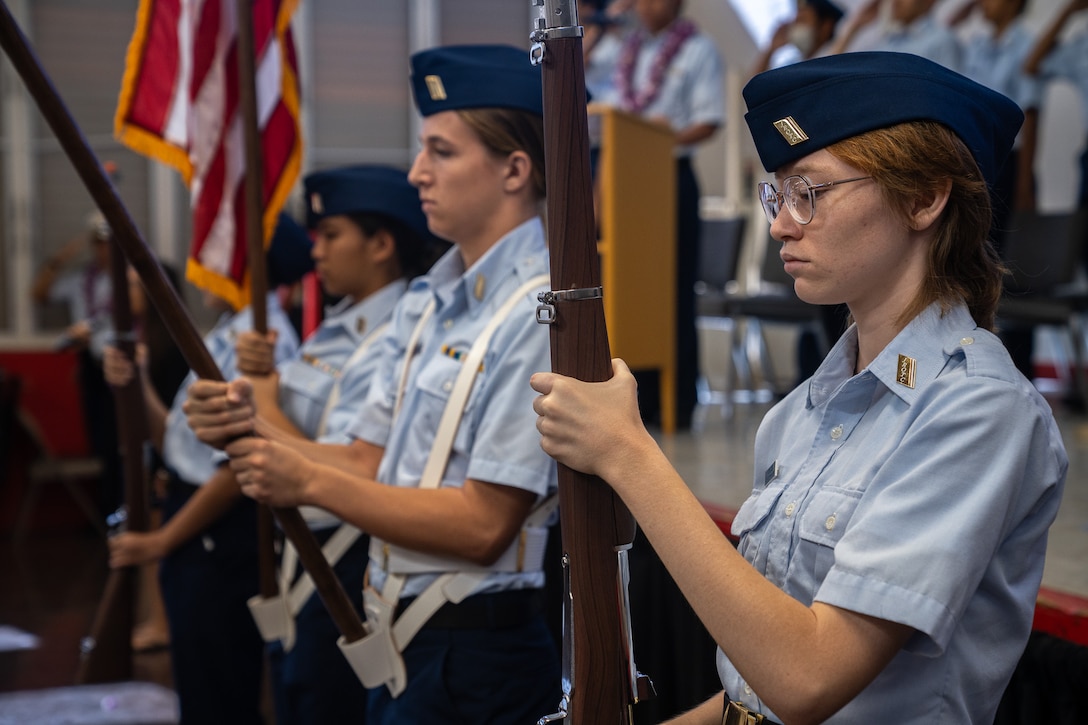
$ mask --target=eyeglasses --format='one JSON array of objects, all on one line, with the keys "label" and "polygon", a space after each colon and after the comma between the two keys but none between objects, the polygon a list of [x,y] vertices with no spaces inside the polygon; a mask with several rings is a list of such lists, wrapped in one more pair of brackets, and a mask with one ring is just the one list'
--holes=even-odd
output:
[{"label": "eyeglasses", "polygon": [[785,178],[782,182],[782,189],[781,193],[771,183],[763,182],[758,183],[758,191],[761,204],[769,222],[773,223],[784,205],[798,224],[807,225],[813,218],[815,210],[815,193],[834,186],[872,178],[868,176],[857,177],[814,185],[805,177],[800,175],[794,175]]}]

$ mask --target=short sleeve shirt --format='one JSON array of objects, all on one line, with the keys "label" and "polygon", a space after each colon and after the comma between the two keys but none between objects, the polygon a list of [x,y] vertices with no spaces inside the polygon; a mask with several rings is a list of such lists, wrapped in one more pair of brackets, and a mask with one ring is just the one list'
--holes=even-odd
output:
[{"label": "short sleeve shirt", "polygon": [[[672,129],[678,131],[696,124],[708,123],[719,125],[725,121],[723,90],[723,64],[712,38],[698,31],[685,41],[667,69],[658,94],[640,114],[644,118],[666,117]],[[635,62],[633,84],[636,89],[644,88],[649,85],[653,65],[665,41],[667,30],[643,40]],[[605,102],[617,107],[621,106],[618,87],[614,82],[608,92]],[[689,156],[693,151],[693,147],[681,147],[676,148],[677,156]]]},{"label": "short sleeve shirt", "polygon": [[962,70],[962,60],[959,42],[954,33],[931,15],[926,15],[908,26],[886,32],[876,44],[875,50],[908,53],[920,56],[957,72]]},{"label": "short sleeve shirt", "polygon": [[1041,86],[1038,80],[1023,71],[1023,65],[1034,46],[1035,40],[1022,20],[1018,18],[1011,23],[1000,37],[994,37],[990,31],[972,36],[964,45],[963,66],[962,73],[973,80],[1006,96],[1018,104],[1022,110],[1038,109],[1041,101]]},{"label": "short sleeve shirt", "polygon": [[[210,479],[225,458],[219,451],[199,441],[189,426],[181,407],[187,398],[189,388],[198,377],[191,370],[177,392],[169,410],[165,426],[163,458],[168,467],[182,480],[192,485],[202,485]],[[207,348],[226,381],[237,377],[235,341],[238,334],[253,329],[251,308],[247,307],[235,314],[228,313],[221,316],[217,323],[204,339]],[[298,347],[298,337],[289,319],[280,306],[276,294],[270,293],[267,300],[267,327],[278,332],[274,355],[278,361],[294,355]]]},{"label": "short sleeve shirt", "polygon": [[112,334],[112,285],[108,271],[86,264],[83,268],[70,270],[54,282],[49,291],[49,301],[67,304],[70,323],[85,321],[89,323],[91,330],[89,348],[93,356],[100,360]]},{"label": "short sleeve shirt", "polygon": [[[953,307],[943,317],[935,304],[918,316],[861,373],[853,374],[857,346],[856,327],[847,331],[812,378],[770,411],[758,430],[755,451],[755,486],[732,523],[742,555],[765,577],[806,606],[816,601],[912,627],[916,632],[874,681],[827,722],[990,723],[1028,637],[1044,562],[1047,531],[1056,514],[1069,462],[1047,402],[1016,370],[999,339],[976,325],[965,307]],[[719,649],[718,668],[725,690],[765,714],[771,714]]]},{"label": "short sleeve shirt", "polygon": [[[390,332],[382,341],[381,367],[370,389],[368,401],[352,430],[353,436],[384,448],[377,480],[389,485],[418,488],[439,424],[463,358],[495,312],[521,285],[549,270],[549,259],[541,222],[537,217],[510,232],[466,271],[456,246],[439,260],[428,275],[414,281],[394,313]],[[525,294],[494,333],[466,405],[440,486],[461,487],[467,478],[527,490],[542,498],[557,486],[555,464],[541,449],[532,402],[535,395],[527,382],[534,372],[550,369],[549,331],[536,321],[537,294],[548,288],[544,284]],[[543,573],[490,574],[474,593],[543,586]],[[394,419],[394,408],[409,341],[425,308],[432,299],[436,307],[423,331],[411,362],[399,412]],[[431,575],[413,575],[408,578],[401,596],[416,595],[435,578]],[[380,589],[385,578],[379,566],[371,566],[371,582]]]}]

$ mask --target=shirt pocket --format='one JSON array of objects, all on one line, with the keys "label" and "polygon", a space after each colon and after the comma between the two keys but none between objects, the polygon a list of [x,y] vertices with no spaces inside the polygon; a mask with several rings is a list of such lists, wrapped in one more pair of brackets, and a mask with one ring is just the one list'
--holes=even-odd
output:
[{"label": "shirt pocket", "polygon": [[[412,413],[412,426],[419,426],[421,430],[437,431],[463,366],[462,361],[443,355],[428,362],[420,371],[414,383],[415,387],[419,390],[418,405],[413,411],[406,410],[401,413]],[[469,447],[471,413],[474,407],[475,389],[479,387],[482,374],[477,372],[473,387],[465,404],[454,440],[454,449],[467,454]]]},{"label": "shirt pocket", "polygon": [[802,515],[798,534],[801,540],[797,553],[797,561],[811,570],[817,586],[823,580],[834,563],[836,546],[847,529],[861,496],[861,491],[832,488],[825,488],[815,493]]},{"label": "shirt pocket", "polygon": [[767,519],[781,495],[782,487],[777,485],[774,489],[763,488],[753,492],[740,508],[734,518],[731,529],[734,536],[739,539],[738,549],[748,561],[758,565],[758,558],[760,550],[761,538],[756,531]]},{"label": "shirt pocket", "polygon": [[337,379],[333,374],[304,363],[291,365],[280,378],[281,406],[285,415],[304,433],[312,439],[318,436],[327,403]]}]

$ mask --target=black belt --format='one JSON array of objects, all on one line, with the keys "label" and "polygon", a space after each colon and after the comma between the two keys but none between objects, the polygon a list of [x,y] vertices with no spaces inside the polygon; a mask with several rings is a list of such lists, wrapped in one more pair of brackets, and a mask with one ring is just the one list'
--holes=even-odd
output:
[{"label": "black belt", "polygon": [[[525,589],[470,596],[458,604],[448,602],[435,612],[423,628],[450,629],[505,629],[525,625],[540,615],[543,610],[543,591],[539,589]],[[415,597],[400,599],[395,614],[397,618],[414,601]]]}]

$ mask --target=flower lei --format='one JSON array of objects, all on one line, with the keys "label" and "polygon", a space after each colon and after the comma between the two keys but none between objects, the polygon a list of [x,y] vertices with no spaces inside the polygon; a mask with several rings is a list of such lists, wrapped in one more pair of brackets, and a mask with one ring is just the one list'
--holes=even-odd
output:
[{"label": "flower lei", "polygon": [[635,68],[640,49],[647,37],[646,31],[640,29],[631,33],[624,42],[616,69],[615,80],[621,95],[621,107],[630,112],[639,113],[651,104],[659,94],[668,68],[684,43],[698,31],[692,22],[685,19],[677,19],[670,27],[660,49],[652,63],[648,86],[636,93],[634,86]]}]

